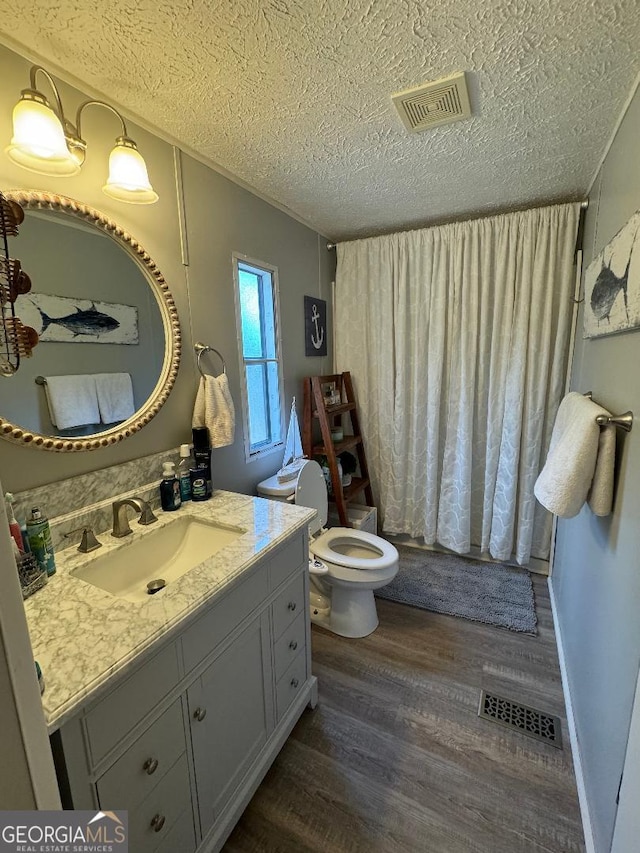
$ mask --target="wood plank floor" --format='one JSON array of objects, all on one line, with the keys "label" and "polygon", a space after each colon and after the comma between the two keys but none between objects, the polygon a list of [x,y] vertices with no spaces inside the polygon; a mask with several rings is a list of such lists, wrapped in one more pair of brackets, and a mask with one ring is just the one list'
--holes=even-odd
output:
[{"label": "wood plank floor", "polygon": [[[573,853],[584,848],[546,579],[533,575],[538,619],[538,637],[531,636],[379,600],[380,627],[368,639],[347,640],[313,626],[313,669],[319,680],[320,698],[317,710],[305,712],[226,844],[224,853],[417,853]],[[560,716],[564,749],[560,750],[476,716],[481,688]]]}]

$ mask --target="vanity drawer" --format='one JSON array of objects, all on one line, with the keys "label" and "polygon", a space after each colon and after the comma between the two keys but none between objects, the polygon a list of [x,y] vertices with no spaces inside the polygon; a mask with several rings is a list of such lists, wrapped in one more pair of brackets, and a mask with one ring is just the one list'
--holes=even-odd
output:
[{"label": "vanity drawer", "polygon": [[179,698],[124,754],[97,782],[99,801],[102,809],[114,810],[119,808],[128,809],[130,813],[154,788],[185,751],[185,741],[181,702]]},{"label": "vanity drawer", "polygon": [[145,717],[180,680],[176,643],[172,643],[136,670],[122,683],[111,692],[87,713],[85,720],[92,760],[94,766],[141,720]]},{"label": "vanity drawer", "polygon": [[278,639],[289,625],[293,622],[299,614],[305,612],[304,591],[304,577],[301,571],[285,588],[275,600],[272,605],[274,639]]},{"label": "vanity drawer", "polygon": [[271,589],[274,590],[296,570],[307,563],[308,557],[308,549],[305,548],[305,537],[299,534],[290,542],[282,547],[271,559],[269,563],[269,567],[271,582]]},{"label": "vanity drawer", "polygon": [[163,846],[172,829],[184,812],[190,809],[190,790],[188,769],[186,755],[183,755],[170,770],[158,785],[135,810],[129,812],[129,849],[138,853],[152,853]]},{"label": "vanity drawer", "polygon": [[156,853],[193,853],[196,847],[193,816],[190,804],[173,826],[165,837],[158,848],[156,848]]},{"label": "vanity drawer", "polygon": [[297,616],[292,624],[286,628],[279,640],[277,640],[274,646],[274,660],[275,678],[277,682],[300,651],[305,648],[306,632],[306,623],[304,611]]},{"label": "vanity drawer", "polygon": [[186,674],[210,653],[235,628],[266,599],[268,592],[268,574],[263,568],[259,570],[226,595],[185,632],[182,639],[183,657]]},{"label": "vanity drawer", "polygon": [[277,717],[279,721],[285,713],[291,704],[301,691],[306,681],[306,655],[303,649],[298,655],[277,683],[276,688]]}]

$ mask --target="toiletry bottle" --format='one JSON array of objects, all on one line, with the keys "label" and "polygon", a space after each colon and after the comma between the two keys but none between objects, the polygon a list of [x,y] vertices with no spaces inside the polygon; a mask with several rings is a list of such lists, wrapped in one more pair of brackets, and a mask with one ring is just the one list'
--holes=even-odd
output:
[{"label": "toiletry bottle", "polygon": [[192,468],[190,473],[192,500],[195,502],[207,500],[209,498],[207,486],[206,473],[205,469],[201,468]]},{"label": "toiletry bottle", "polygon": [[211,451],[209,433],[207,427],[194,427],[192,431],[195,462],[195,467],[204,469],[207,486],[207,497],[212,497]]},{"label": "toiletry bottle", "polygon": [[38,507],[33,507],[31,516],[27,521],[27,534],[30,551],[36,558],[41,567],[46,571],[48,576],[52,576],[56,571],[55,561],[50,528],[47,518],[43,514]]},{"label": "toiletry bottle", "polygon": [[16,543],[17,547],[20,552],[23,552],[24,550],[20,525],[15,517],[13,507],[14,499],[13,494],[7,492],[5,496],[7,516],[8,517],[10,533]]},{"label": "toiletry bottle", "polygon": [[191,456],[190,446],[187,444],[180,445],[180,460],[178,468],[178,476],[180,487],[180,493],[182,502],[191,500],[192,495],[191,484],[190,471],[193,466]]},{"label": "toiletry bottle", "polygon": [[39,665],[38,661],[35,661],[35,666],[37,678],[41,696],[44,692],[45,688],[45,682],[40,665]]},{"label": "toiletry bottle", "polygon": [[180,485],[175,473],[175,466],[173,462],[167,461],[163,463],[163,479],[160,485],[161,506],[164,511],[172,511],[176,510],[181,506]]}]

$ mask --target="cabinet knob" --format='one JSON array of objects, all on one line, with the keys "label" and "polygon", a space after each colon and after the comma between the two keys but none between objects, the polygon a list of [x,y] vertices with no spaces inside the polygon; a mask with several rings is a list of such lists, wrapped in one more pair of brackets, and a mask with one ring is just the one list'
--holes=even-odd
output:
[{"label": "cabinet knob", "polygon": [[148,775],[153,775],[157,769],[159,764],[158,760],[154,758],[149,758],[144,762],[143,768]]},{"label": "cabinet knob", "polygon": [[298,687],[299,683],[299,681],[295,676],[291,681],[291,685],[294,689]]},{"label": "cabinet knob", "polygon": [[288,604],[288,609],[291,611],[295,611],[297,606],[295,601],[290,601]]},{"label": "cabinet knob", "polygon": [[298,645],[296,640],[292,640],[289,644],[289,648],[293,651],[295,651],[296,650]]},{"label": "cabinet knob", "polygon": [[155,830],[153,831],[157,832],[161,831],[165,823],[166,819],[164,815],[157,814],[152,818],[150,826]]},{"label": "cabinet knob", "polygon": [[205,717],[207,712],[206,708],[202,708],[198,707],[194,712],[193,716],[198,722],[203,721]]}]

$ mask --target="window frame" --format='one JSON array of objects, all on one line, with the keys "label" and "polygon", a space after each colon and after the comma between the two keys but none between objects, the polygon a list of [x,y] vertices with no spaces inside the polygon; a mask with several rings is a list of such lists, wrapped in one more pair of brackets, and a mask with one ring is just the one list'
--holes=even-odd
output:
[{"label": "window frame", "polygon": [[[285,443],[284,427],[284,384],[278,268],[270,263],[233,251],[232,255],[236,322],[242,405],[244,448],[246,463],[261,459],[283,448]],[[271,278],[271,285],[274,315],[274,338],[275,358],[245,358],[243,344],[241,307],[240,300],[240,281],[239,274],[242,267],[254,274],[269,274]],[[254,450],[251,449],[251,442],[249,412],[249,398],[246,371],[247,364],[268,364],[277,363],[278,394],[280,413],[280,438]]]}]

